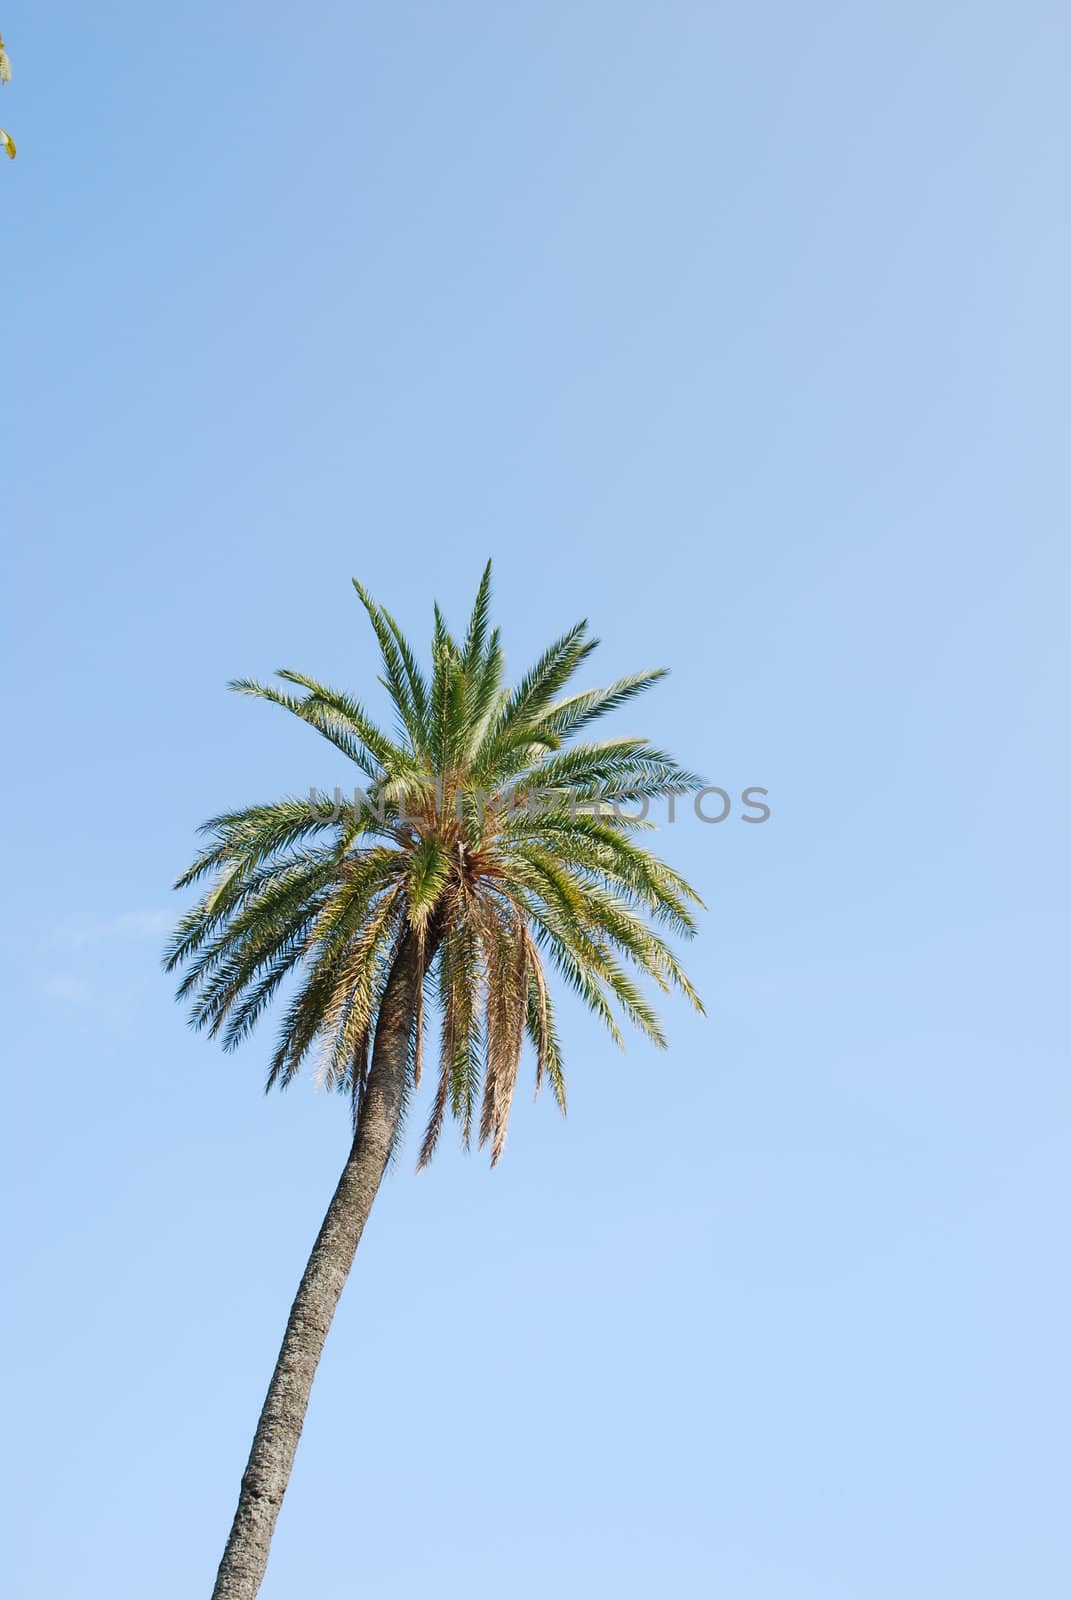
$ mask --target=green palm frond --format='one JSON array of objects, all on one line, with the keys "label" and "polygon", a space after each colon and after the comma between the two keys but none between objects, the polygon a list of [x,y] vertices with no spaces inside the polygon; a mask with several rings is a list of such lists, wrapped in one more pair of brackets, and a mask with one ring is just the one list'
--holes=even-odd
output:
[{"label": "green palm frond", "polygon": [[701,1011],[701,1003],[665,935],[692,938],[701,901],[687,882],[639,841],[652,824],[631,807],[700,786],[701,779],[640,737],[577,743],[577,734],[658,683],[664,668],[622,677],[602,688],[569,691],[570,680],[597,645],[584,621],[562,634],[512,687],[506,682],[500,636],[491,625],[491,564],[487,564],[460,644],[436,606],[429,668],[424,668],[394,618],[354,581],[377,641],[395,729],[387,734],[355,698],[293,669],[278,672],[283,687],[240,678],[231,687],[285,708],[354,762],[367,804],[315,794],[225,812],[204,824],[205,844],[175,886],[199,888],[199,898],[176,926],[165,957],[195,1023],[232,1048],[248,1036],[285,985],[290,987],[267,1084],[285,1086],[314,1051],[321,1083],[350,1094],[358,1118],[378,1012],[393,962],[412,940],[425,978],[412,1018],[410,1079],[419,1081],[428,1027],[438,1027],[438,1071],[419,1164],[430,1160],[448,1115],[457,1121],[465,1144],[475,1133],[496,1163],[502,1154],[525,1039],[534,1055],[537,1091],[545,1079],[564,1113],[565,1079],[549,972],[561,978],[621,1043],[621,1016],[659,1047],[667,1041],[646,989],[679,992]]}]

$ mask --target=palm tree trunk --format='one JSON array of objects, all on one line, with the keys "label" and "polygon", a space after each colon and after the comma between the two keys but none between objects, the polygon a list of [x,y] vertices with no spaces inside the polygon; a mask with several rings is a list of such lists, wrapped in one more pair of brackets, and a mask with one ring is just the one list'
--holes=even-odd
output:
[{"label": "palm tree trunk", "polygon": [[286,1490],[315,1375],[329,1327],[385,1169],[402,1108],[410,1038],[419,986],[423,979],[417,941],[407,935],[400,948],[381,1003],[367,1085],[353,1143],[294,1300],[243,1478],[238,1505],[213,1590],[213,1600],[253,1600],[264,1577],[275,1522]]}]

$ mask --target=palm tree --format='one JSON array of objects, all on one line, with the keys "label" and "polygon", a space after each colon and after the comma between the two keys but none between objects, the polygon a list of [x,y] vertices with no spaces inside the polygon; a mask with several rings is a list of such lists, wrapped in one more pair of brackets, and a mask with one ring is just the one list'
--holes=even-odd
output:
[{"label": "palm tree", "polygon": [[[11,71],[10,62],[5,49],[2,35],[0,35],[0,86],[7,84],[11,81]],[[14,159],[16,155],[16,146],[14,140],[6,130],[0,127],[0,148],[4,149],[10,158]]]},{"label": "palm tree", "polygon": [[166,958],[168,970],[186,968],[178,995],[191,1001],[191,1020],[232,1048],[248,1035],[285,979],[296,979],[268,1072],[268,1086],[286,1086],[313,1050],[322,1081],[350,1097],[354,1131],[350,1151],[296,1295],[242,1481],[239,1502],[216,1581],[214,1600],[251,1600],[259,1589],[327,1331],[421,1069],[429,1011],[438,1027],[437,1084],[418,1162],[427,1165],[449,1112],[467,1146],[474,1133],[496,1163],[502,1152],[525,1035],[534,1049],[536,1090],[545,1078],[564,1113],[565,1089],[547,962],[620,1040],[615,1009],[661,1047],[666,1041],[655,1012],[628,967],[700,1003],[658,926],[690,937],[698,898],[683,879],[634,840],[647,824],[621,807],[692,789],[700,780],[638,737],[568,744],[597,718],[635,698],[664,674],[653,670],[562,697],[567,682],[596,646],[582,622],[554,642],[516,685],[507,688],[498,631],[490,628],[490,562],[463,641],[455,642],[436,606],[430,674],[426,677],[395,620],[354,582],[378,640],[397,732],[383,733],[357,701],[298,672],[281,671],[282,688],[242,679],[231,687],[280,706],[309,724],[354,762],[362,777],[351,803],[316,794],[226,813],[205,824],[206,847],[175,885],[211,884],[175,930]]}]

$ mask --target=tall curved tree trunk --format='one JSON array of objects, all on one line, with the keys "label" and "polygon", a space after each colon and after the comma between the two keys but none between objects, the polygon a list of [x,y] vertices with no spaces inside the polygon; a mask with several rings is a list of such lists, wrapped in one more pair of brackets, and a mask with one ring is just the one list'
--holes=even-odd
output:
[{"label": "tall curved tree trunk", "polygon": [[213,1590],[213,1600],[254,1600],[263,1578],[276,1519],[286,1490],[318,1362],[339,1299],[386,1166],[402,1109],[410,1038],[418,992],[434,943],[427,940],[422,963],[416,939],[407,935],[399,951],[381,1003],[366,1090],[353,1143],[294,1300],[243,1478],[238,1505]]}]

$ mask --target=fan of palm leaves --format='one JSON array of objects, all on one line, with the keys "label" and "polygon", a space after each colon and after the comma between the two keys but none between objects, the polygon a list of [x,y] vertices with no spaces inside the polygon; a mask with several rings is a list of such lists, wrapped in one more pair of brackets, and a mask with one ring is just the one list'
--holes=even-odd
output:
[{"label": "fan of palm leaves", "polygon": [[619,1015],[663,1047],[663,1027],[636,978],[682,991],[699,1010],[702,1006],[664,935],[692,936],[698,897],[684,879],[636,841],[647,824],[630,807],[696,787],[701,780],[639,737],[576,742],[582,730],[655,684],[663,670],[640,672],[602,688],[566,693],[568,682],[598,644],[582,621],[555,641],[517,683],[507,685],[499,631],[490,626],[491,566],[487,564],[464,638],[455,640],[436,606],[429,671],[425,671],[392,616],[354,582],[378,640],[395,727],[385,733],[358,701],[299,672],[280,670],[281,687],[240,679],[232,688],[283,707],[315,729],[353,761],[361,776],[352,801],[314,794],[229,812],[205,824],[206,845],[175,887],[208,880],[208,888],[180,923],[167,951],[167,969],[186,968],[178,994],[190,1001],[192,1021],[232,1048],[248,1035],[287,977],[297,978],[268,1072],[268,1087],[287,1084],[312,1051],[323,1082],[351,1094],[358,1119],[380,1000],[402,944],[415,940],[424,977],[412,1018],[410,1083],[419,1082],[430,1015],[438,1031],[437,1088],[418,1164],[429,1160],[449,1112],[467,1145],[474,1131],[496,1162],[502,1152],[525,1036],[534,1048],[536,1090],[545,1078],[564,1113],[565,1083],[548,970],[553,967],[620,1042]]}]

